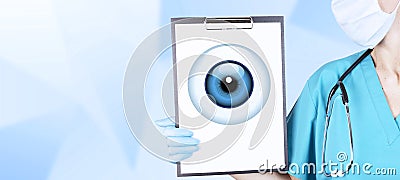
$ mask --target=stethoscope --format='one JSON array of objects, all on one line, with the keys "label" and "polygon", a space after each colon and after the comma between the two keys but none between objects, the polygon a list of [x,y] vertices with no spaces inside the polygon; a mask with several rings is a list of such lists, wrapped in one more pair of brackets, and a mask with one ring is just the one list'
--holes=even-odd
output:
[{"label": "stethoscope", "polygon": [[349,105],[348,106],[349,100],[348,95],[345,87],[343,83],[343,80],[354,70],[357,65],[361,63],[372,51],[372,49],[369,49],[361,55],[340,77],[336,83],[330,91],[328,98],[326,109],[326,119],[324,133],[324,138],[322,150],[322,165],[325,165],[325,153],[327,137],[327,133],[331,116],[330,113],[333,108],[333,102],[331,105],[331,102],[332,98],[336,91],[340,88],[341,92],[342,101],[345,108],[348,125],[349,130],[350,148],[350,161],[348,165],[346,166],[345,170],[339,170],[328,173],[325,171],[325,167],[321,167],[323,172],[326,177],[342,177],[349,172],[353,163],[354,158],[353,141],[352,129],[351,125]]}]

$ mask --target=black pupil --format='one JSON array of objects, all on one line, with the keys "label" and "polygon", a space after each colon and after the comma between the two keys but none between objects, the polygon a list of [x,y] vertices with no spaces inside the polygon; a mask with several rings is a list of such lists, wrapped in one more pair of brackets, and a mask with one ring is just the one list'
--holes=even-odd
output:
[{"label": "black pupil", "polygon": [[234,92],[236,90],[238,86],[238,81],[235,79],[229,76],[225,77],[224,79],[220,80],[220,85],[223,92],[228,93]]}]

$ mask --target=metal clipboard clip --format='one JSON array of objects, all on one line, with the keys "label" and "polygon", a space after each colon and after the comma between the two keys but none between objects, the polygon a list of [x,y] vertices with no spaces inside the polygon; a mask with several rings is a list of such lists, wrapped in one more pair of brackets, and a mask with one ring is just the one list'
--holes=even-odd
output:
[{"label": "metal clipboard clip", "polygon": [[211,18],[205,18],[204,23],[206,30],[226,30],[245,29],[252,29],[253,27],[253,21],[252,17],[215,17]]}]

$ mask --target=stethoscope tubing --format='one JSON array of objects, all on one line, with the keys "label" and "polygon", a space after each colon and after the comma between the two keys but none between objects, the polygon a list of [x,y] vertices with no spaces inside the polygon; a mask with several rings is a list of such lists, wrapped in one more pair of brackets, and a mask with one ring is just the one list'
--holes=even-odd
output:
[{"label": "stethoscope tubing", "polygon": [[347,121],[349,130],[350,148],[350,161],[346,168],[344,172],[342,171],[334,173],[331,172],[330,174],[325,172],[325,167],[322,167],[323,174],[327,177],[341,177],[350,170],[354,160],[353,137],[351,122],[350,115],[349,100],[347,92],[345,87],[343,83],[343,80],[369,55],[370,55],[373,50],[374,49],[368,49],[341,75],[336,83],[332,88],[329,93],[326,108],[326,115],[324,131],[324,135],[322,151],[322,163],[324,166],[325,160],[325,154],[327,137],[330,120],[330,116],[331,116],[330,112],[333,108],[333,103],[331,107],[330,108],[332,97],[340,87],[343,105],[345,106]]}]

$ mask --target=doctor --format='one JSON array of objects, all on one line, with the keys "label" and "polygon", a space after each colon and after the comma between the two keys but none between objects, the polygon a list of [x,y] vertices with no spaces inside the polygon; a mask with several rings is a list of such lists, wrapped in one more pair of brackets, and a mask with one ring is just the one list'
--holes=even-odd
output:
[{"label": "doctor", "polygon": [[[287,118],[289,169],[289,175],[276,173],[231,175],[236,179],[329,179],[334,177],[349,179],[399,179],[400,169],[399,154],[400,150],[400,21],[399,0],[332,0],[332,7],[336,20],[348,36],[367,49],[372,49],[356,53],[345,58],[327,63],[314,73],[309,79],[296,103]],[[170,147],[172,156],[178,161],[187,158],[198,149],[196,145],[198,141],[191,137],[191,131],[174,131],[172,122],[167,119],[157,121],[158,125],[168,129],[168,137],[181,142],[187,142],[187,146],[181,147]],[[348,69],[350,73],[345,73]],[[353,64],[353,68],[349,69]]]}]

